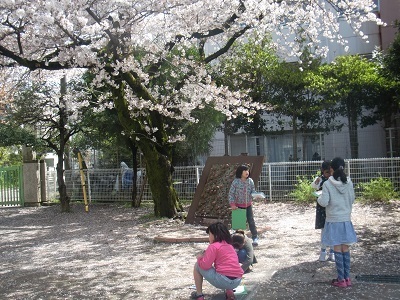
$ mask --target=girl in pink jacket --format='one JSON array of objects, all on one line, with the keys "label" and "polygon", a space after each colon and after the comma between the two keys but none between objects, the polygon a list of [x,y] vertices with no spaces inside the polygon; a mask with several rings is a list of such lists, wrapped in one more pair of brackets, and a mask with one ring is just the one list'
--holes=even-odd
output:
[{"label": "girl in pink jacket", "polygon": [[193,273],[196,289],[191,296],[192,299],[204,300],[204,296],[202,291],[203,279],[204,278],[211,284],[217,288],[225,289],[226,299],[235,299],[234,293],[233,289],[237,287],[241,282],[243,271],[239,263],[238,257],[234,248],[232,245],[232,239],[229,231],[223,223],[217,222],[209,226],[206,231],[209,235],[209,245],[203,253],[197,255],[197,260],[195,264]]}]

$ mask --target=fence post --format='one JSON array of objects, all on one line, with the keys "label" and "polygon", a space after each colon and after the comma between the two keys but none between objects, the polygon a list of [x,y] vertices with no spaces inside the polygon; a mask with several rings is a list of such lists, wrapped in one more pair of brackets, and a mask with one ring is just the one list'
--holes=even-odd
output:
[{"label": "fence post", "polygon": [[268,164],[268,176],[267,176],[269,188],[270,201],[272,201],[272,185],[271,170],[271,164]]},{"label": "fence post", "polygon": [[200,167],[196,166],[196,183],[198,186],[200,179],[199,168]]},{"label": "fence post", "polygon": [[25,198],[23,183],[23,167],[22,165],[18,167],[19,181],[19,197],[20,205],[23,206],[24,206]]},{"label": "fence post", "polygon": [[41,159],[40,162],[40,201],[42,204],[47,202],[47,198],[46,181],[46,163],[44,159]]},{"label": "fence post", "polygon": [[32,161],[28,162],[23,162],[23,186],[25,199],[24,204],[26,206],[40,206],[40,194],[39,171],[39,165],[38,161]]},{"label": "fence post", "polygon": [[348,177],[352,178],[351,177],[351,165],[350,160],[347,160],[347,173]]}]

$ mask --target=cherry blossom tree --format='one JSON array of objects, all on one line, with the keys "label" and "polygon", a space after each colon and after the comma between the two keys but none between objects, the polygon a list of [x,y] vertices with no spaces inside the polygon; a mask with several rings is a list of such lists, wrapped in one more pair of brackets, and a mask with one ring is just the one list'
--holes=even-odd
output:
[{"label": "cherry blossom tree", "polygon": [[[81,68],[90,69],[96,76],[92,88],[110,87],[104,97],[111,97],[127,134],[133,138],[144,155],[149,182],[153,196],[155,216],[173,217],[179,208],[179,201],[173,188],[171,174],[171,144],[184,138],[179,127],[174,126],[173,120],[185,120],[198,122],[191,112],[210,104],[229,118],[234,118],[240,114],[251,114],[261,107],[238,92],[231,92],[227,87],[215,85],[207,70],[207,64],[217,63],[218,58],[229,50],[233,43],[253,31],[277,34],[277,42],[292,56],[300,56],[301,52],[292,34],[300,31],[310,44],[318,45],[323,37],[346,44],[339,32],[339,17],[350,25],[357,34],[364,35],[360,30],[362,23],[367,21],[380,22],[373,12],[373,0],[298,0],[294,1],[270,0],[162,0],[158,1],[146,0],[39,0],[33,1],[3,0],[0,6],[0,65],[4,67],[23,66],[33,71]],[[328,50],[326,46],[315,47],[315,55],[325,55]],[[197,49],[195,54],[187,49]],[[163,68],[168,63],[168,70]]]}]

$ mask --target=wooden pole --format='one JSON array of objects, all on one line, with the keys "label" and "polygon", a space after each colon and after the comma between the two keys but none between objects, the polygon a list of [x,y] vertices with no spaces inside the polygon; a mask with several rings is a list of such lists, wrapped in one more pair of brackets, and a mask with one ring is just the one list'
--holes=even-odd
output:
[{"label": "wooden pole", "polygon": [[85,211],[87,212],[89,211],[87,198],[86,191],[86,184],[85,175],[83,169],[83,161],[82,156],[80,152],[77,153],[79,163],[80,171],[81,181],[83,192],[84,201],[85,207]]}]

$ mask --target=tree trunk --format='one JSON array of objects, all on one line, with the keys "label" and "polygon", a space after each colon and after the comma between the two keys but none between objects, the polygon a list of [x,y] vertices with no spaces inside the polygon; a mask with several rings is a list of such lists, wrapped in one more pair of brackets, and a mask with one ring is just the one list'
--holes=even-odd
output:
[{"label": "tree trunk", "polygon": [[61,80],[60,85],[61,89],[61,93],[60,102],[64,105],[60,105],[59,116],[59,148],[57,152],[58,157],[58,161],[56,169],[57,173],[57,179],[60,197],[61,207],[61,212],[70,212],[70,199],[68,195],[67,196],[67,191],[64,179],[64,154],[66,146],[66,142],[68,139],[67,128],[66,130],[67,118],[65,104],[63,98],[66,92],[66,77],[64,76]]},{"label": "tree trunk", "polygon": [[357,121],[350,118],[349,121],[349,132],[350,144],[351,158],[353,159],[357,159],[359,155],[358,152],[358,130]]},{"label": "tree trunk", "polygon": [[61,208],[61,212],[70,212],[70,199],[68,195],[67,194],[66,184],[65,183],[63,173],[64,175],[63,164],[63,156],[59,151],[58,156],[58,162],[56,167],[57,175],[57,179],[60,198]]},{"label": "tree trunk", "polygon": [[292,134],[293,152],[293,159],[294,161],[298,161],[297,141],[297,117],[295,116],[293,116],[292,121]]},{"label": "tree trunk", "polygon": [[[177,212],[182,210],[180,203],[172,182],[171,145],[165,142],[167,135],[163,126],[163,121],[161,116],[154,111],[147,116],[150,120],[146,122],[158,128],[156,135],[158,143],[144,137],[134,142],[143,154],[146,165],[146,175],[151,191],[154,204],[154,215],[157,217],[164,217],[171,218],[176,216]],[[129,131],[139,134],[142,129],[136,120],[131,119],[127,102],[124,96],[124,86],[122,83],[119,89],[114,91],[116,96],[114,102],[121,125]],[[143,135],[147,134],[145,131]]]},{"label": "tree trunk", "polygon": [[224,150],[225,156],[229,156],[229,151],[228,134],[229,136],[228,130],[229,132],[228,128],[229,120],[228,122],[225,118],[224,127],[224,131],[223,129],[224,137]]},{"label": "tree trunk", "polygon": [[350,102],[347,107],[348,113],[348,114],[349,136],[351,157],[353,159],[357,159],[359,155],[358,152],[358,130],[357,117],[357,113],[358,112],[354,111],[354,107],[353,107]]},{"label": "tree trunk", "polygon": [[[132,155],[133,167],[132,182],[131,201],[131,206],[134,208],[139,208],[141,204],[141,200],[142,199],[138,198],[137,191],[138,190],[137,185],[138,178],[137,177],[138,172],[137,163],[137,148],[131,140],[129,142]],[[142,180],[144,180],[143,175],[144,174],[141,174]]]},{"label": "tree trunk", "polygon": [[154,146],[139,144],[144,156],[146,164],[146,174],[150,187],[154,204],[154,215],[157,217],[165,217],[170,218],[175,217],[178,211],[182,211],[182,207],[179,201],[179,199],[172,183],[172,166],[169,158],[164,154],[159,152]]}]

